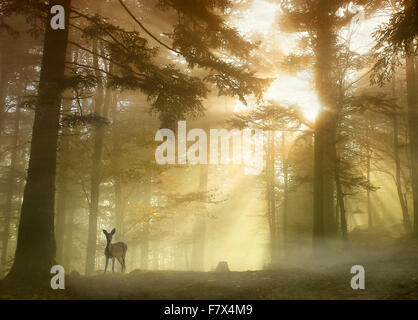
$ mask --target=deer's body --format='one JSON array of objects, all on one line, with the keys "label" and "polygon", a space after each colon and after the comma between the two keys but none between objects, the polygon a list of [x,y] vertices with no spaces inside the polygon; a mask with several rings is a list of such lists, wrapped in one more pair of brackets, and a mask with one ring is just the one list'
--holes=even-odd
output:
[{"label": "deer's body", "polygon": [[106,237],[107,243],[105,250],[106,263],[105,266],[105,272],[107,271],[108,263],[109,259],[112,259],[112,272],[114,272],[114,265],[115,259],[117,259],[121,265],[121,272],[124,272],[126,268],[125,262],[125,258],[127,250],[127,246],[124,242],[112,243],[114,244],[111,243],[114,232],[115,234],[115,229],[114,229],[109,233],[105,230],[103,230],[104,233]]}]

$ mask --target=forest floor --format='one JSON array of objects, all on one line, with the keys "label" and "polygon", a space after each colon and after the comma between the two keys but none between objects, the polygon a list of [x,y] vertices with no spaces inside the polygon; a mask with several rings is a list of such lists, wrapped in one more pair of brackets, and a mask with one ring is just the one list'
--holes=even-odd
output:
[{"label": "forest floor", "polygon": [[[128,274],[114,273],[100,274],[88,277],[72,273],[66,280],[66,289],[44,292],[27,293],[17,288],[13,290],[2,290],[0,282],[0,299],[168,299],[299,299],[418,299],[418,243],[412,240],[384,238],[370,242],[360,237],[347,248],[338,254],[328,255],[326,259],[310,259],[287,261],[270,270],[220,273],[212,272],[150,271],[136,270]],[[352,266],[358,264],[365,268],[366,290],[353,290],[350,285],[350,281],[353,276],[350,272]]]}]

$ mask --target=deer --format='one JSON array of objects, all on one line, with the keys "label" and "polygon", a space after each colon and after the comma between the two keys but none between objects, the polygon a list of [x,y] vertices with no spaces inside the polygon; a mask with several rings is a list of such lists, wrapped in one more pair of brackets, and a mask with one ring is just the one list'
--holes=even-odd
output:
[{"label": "deer", "polygon": [[121,272],[125,272],[126,267],[125,262],[125,257],[127,250],[127,245],[123,242],[111,243],[113,236],[116,231],[114,227],[110,233],[103,229],[103,233],[104,233],[106,237],[107,243],[104,253],[105,253],[106,261],[104,273],[106,273],[108,265],[109,259],[112,259],[112,272],[114,272],[114,268],[115,258],[118,260],[121,265]]}]

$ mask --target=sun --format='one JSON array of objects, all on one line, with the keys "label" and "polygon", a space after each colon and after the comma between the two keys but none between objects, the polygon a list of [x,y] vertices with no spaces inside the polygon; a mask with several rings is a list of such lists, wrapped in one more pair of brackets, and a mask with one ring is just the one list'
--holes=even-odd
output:
[{"label": "sun", "polygon": [[299,72],[295,77],[285,76],[277,76],[263,96],[266,101],[273,101],[279,103],[289,103],[298,105],[306,118],[308,120],[312,122],[316,119],[321,107],[316,93],[312,85],[309,80],[309,75],[303,72]]},{"label": "sun", "polygon": [[242,34],[247,34],[256,33],[264,35],[268,34],[270,30],[273,26],[276,20],[279,9],[279,5],[265,0],[255,0],[249,8],[243,12],[239,19],[233,22],[238,31]]},{"label": "sun", "polygon": [[[305,72],[300,72],[294,77],[278,75],[264,94],[262,99],[266,102],[270,102],[286,104],[293,104],[298,106],[301,110],[305,118],[311,122],[314,122],[321,108],[319,100],[315,90],[313,87],[309,78],[309,74]],[[233,109],[236,113],[248,111],[250,106],[244,105],[241,101],[237,101]],[[255,106],[256,104],[253,100],[251,105]]]}]

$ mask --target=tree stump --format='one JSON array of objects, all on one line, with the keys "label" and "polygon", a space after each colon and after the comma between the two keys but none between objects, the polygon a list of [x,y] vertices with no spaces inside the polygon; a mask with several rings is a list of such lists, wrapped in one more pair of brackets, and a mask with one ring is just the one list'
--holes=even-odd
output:
[{"label": "tree stump", "polygon": [[221,261],[219,262],[218,263],[218,264],[216,268],[216,272],[221,273],[230,272],[228,264],[226,261]]}]

